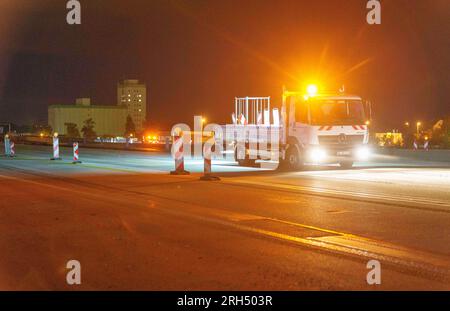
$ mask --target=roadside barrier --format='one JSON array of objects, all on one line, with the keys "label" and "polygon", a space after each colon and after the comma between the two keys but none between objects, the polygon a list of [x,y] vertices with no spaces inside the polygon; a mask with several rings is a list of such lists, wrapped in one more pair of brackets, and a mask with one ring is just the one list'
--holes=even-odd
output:
[{"label": "roadside barrier", "polygon": [[53,138],[53,158],[52,156],[51,160],[62,160],[61,156],[60,158],[59,147],[59,139],[57,134],[55,133],[54,137]]},{"label": "roadside barrier", "polygon": [[4,140],[5,156],[10,156],[10,142],[9,135],[5,135]]},{"label": "roadside barrier", "polygon": [[204,161],[204,175],[200,177],[200,180],[207,181],[217,181],[221,179],[217,176],[213,176],[212,173],[212,164],[211,160],[212,156],[213,146],[209,146],[205,144],[203,149]]},{"label": "roadside barrier", "polygon": [[244,115],[245,114],[241,114],[240,118],[239,119],[239,123],[242,125],[247,125],[247,121]]},{"label": "roadside barrier", "polygon": [[259,125],[263,124],[263,116],[262,112],[259,112],[257,116],[257,125]]},{"label": "roadside barrier", "polygon": [[10,150],[9,155],[11,157],[15,157],[16,153],[15,152],[15,144],[12,140],[10,143],[9,152]]},{"label": "roadside barrier", "polygon": [[78,142],[74,142],[76,143],[73,143],[73,162],[71,163],[75,164],[79,164],[83,163],[79,160],[79,146]]},{"label": "roadside barrier", "polygon": [[184,156],[183,141],[182,136],[174,136],[173,146],[173,150],[172,153],[174,157],[175,161],[175,170],[170,172],[171,175],[188,175],[191,173],[187,171],[186,171],[184,167]]}]

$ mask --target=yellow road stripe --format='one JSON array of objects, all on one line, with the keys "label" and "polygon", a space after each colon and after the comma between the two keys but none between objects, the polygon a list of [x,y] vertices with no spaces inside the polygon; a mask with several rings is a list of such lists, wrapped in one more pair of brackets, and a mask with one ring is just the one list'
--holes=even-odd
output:
[{"label": "yellow road stripe", "polygon": [[[450,257],[444,256],[438,256],[432,253],[422,252],[407,248],[350,234],[340,234],[338,232],[321,228],[288,222],[286,223],[340,235],[315,238],[309,237],[299,237],[272,231],[242,224],[238,221],[229,221],[233,217],[223,217],[227,213],[222,210],[213,218],[203,215],[194,214],[185,210],[165,209],[161,209],[168,213],[180,216],[181,215],[197,219],[203,221],[216,223],[240,230],[254,233],[278,239],[332,252],[379,260],[385,263],[389,263],[401,266],[415,271],[420,270],[427,273],[432,273],[434,277],[440,278],[444,280],[450,280]],[[255,220],[262,217],[254,215]],[[244,217],[247,218],[252,215],[248,215]],[[207,214],[214,214],[211,211]],[[263,217],[262,219],[271,219]]]}]

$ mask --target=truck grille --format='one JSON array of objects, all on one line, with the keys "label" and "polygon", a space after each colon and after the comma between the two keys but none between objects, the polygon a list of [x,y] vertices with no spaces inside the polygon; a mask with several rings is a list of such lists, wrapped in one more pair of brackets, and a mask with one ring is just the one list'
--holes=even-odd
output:
[{"label": "truck grille", "polygon": [[320,136],[318,137],[320,146],[321,145],[334,145],[351,145],[362,144],[364,141],[364,135],[328,135],[326,136]]}]

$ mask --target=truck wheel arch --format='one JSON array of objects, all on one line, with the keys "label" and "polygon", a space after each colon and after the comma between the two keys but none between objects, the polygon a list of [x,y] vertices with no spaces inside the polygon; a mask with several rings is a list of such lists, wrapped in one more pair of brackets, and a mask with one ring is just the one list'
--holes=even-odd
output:
[{"label": "truck wheel arch", "polygon": [[[286,144],[284,155],[283,164],[283,166],[288,168],[292,170],[298,170],[303,168],[304,164],[304,159],[303,161],[304,153],[304,146],[299,144],[296,139],[292,139],[294,140],[288,140],[288,144]],[[288,158],[292,155],[292,152],[295,152],[297,157],[297,161],[294,162],[296,163],[291,163],[291,159]]]},{"label": "truck wheel arch", "polygon": [[293,147],[296,148],[297,151],[299,155],[302,155],[304,152],[305,148],[303,144],[299,143],[297,139],[292,137],[290,138],[289,138],[285,147],[285,156],[288,149]]}]

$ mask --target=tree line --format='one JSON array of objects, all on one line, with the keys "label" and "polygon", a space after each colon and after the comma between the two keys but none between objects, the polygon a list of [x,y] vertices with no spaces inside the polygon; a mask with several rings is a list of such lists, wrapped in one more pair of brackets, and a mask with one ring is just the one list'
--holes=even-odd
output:
[{"label": "tree line", "polygon": [[[82,135],[80,135],[80,131],[77,124],[71,122],[65,123],[66,131],[66,137],[73,139],[79,138],[83,137],[85,141],[89,141],[94,140],[97,136],[95,129],[95,122],[91,117],[83,122],[83,126],[81,130]],[[128,115],[126,121],[125,127],[126,129],[124,135],[127,137],[135,134],[136,130],[135,129],[135,125],[130,115]]]}]

